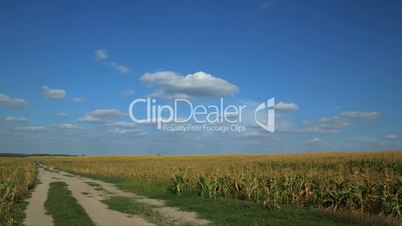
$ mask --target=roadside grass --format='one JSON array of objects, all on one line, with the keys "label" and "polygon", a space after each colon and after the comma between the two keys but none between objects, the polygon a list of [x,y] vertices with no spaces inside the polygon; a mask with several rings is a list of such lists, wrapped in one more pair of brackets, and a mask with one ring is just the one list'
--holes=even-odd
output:
[{"label": "roadside grass", "polygon": [[84,182],[93,187],[94,187],[95,190],[100,190],[100,191],[104,190],[102,186],[100,184],[92,182]]},{"label": "roadside grass", "polygon": [[63,182],[52,182],[48,191],[48,197],[45,203],[45,207],[47,211],[53,218],[55,226],[72,226],[70,225],[79,226],[95,226],[95,225],[88,216],[84,209],[80,206],[67,188],[67,185]]},{"label": "roadside grass", "polygon": [[14,211],[14,216],[16,220],[16,225],[21,226],[23,225],[23,222],[26,216],[25,212],[27,208],[28,204],[28,203],[26,200],[30,198],[32,195],[32,193],[33,191],[40,182],[38,178],[36,177],[33,184],[31,188],[29,188],[28,194],[27,194],[20,199],[16,204]]},{"label": "roadside grass", "polygon": [[148,221],[157,225],[171,225],[174,223],[169,223],[169,219],[165,218],[161,213],[154,209],[156,207],[154,206],[143,203],[141,203],[132,198],[119,196],[115,196],[101,201],[104,203],[111,209],[121,212],[129,214],[138,215],[142,217]]},{"label": "roadside grass", "polygon": [[[334,215],[328,211],[320,211],[310,208],[291,206],[284,207],[274,211],[263,207],[259,204],[253,202],[241,200],[218,198],[216,200],[206,199],[191,191],[185,193],[180,197],[167,191],[167,181],[135,181],[122,177],[106,177],[95,175],[81,174],[84,176],[113,183],[123,190],[134,192],[140,195],[144,195],[150,198],[165,200],[168,206],[178,207],[182,210],[197,212],[200,218],[213,221],[210,225],[267,225],[272,226],[287,225],[292,226],[307,225],[334,226],[340,226],[363,225],[361,224],[353,224],[348,219],[338,215]],[[122,209],[130,207],[124,200],[116,199],[113,205],[118,206]],[[120,200],[123,204],[117,204]]]},{"label": "roadside grass", "polygon": [[110,192],[103,188],[100,184],[92,182],[84,182],[87,184],[91,186],[96,190],[98,191],[102,191],[108,194],[112,194]]}]

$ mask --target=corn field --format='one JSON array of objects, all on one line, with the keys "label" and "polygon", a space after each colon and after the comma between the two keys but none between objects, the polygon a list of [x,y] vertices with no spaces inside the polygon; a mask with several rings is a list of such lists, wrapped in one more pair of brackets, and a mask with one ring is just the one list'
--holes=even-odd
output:
[{"label": "corn field", "polygon": [[220,197],[253,201],[261,204],[262,208],[267,208],[275,210],[287,205],[292,205],[330,209],[334,211],[341,210],[356,210],[366,213],[396,217],[401,217],[402,180],[402,152],[371,152],[367,153],[328,153],[306,154],[272,155],[216,155],[194,156],[131,156],[83,157],[69,158],[53,157],[43,158],[42,162],[70,172],[105,176],[110,177],[125,177],[138,181],[164,181],[167,190],[181,196],[189,192],[195,192],[201,196],[210,199],[215,199]]},{"label": "corn field", "polygon": [[374,214],[393,216],[400,217],[401,213],[402,184],[400,180],[393,181],[387,178],[381,181],[373,181],[365,175],[361,174],[362,179],[359,181],[353,181],[349,178],[321,178],[317,176],[299,175],[267,176],[259,176],[242,174],[238,176],[215,175],[209,176],[200,176],[195,183],[191,183],[192,179],[186,179],[185,174],[181,173],[174,176],[169,185],[169,190],[180,196],[186,188],[192,188],[205,198],[215,199],[219,196],[233,199],[249,200],[260,203],[264,206],[274,210],[279,208],[283,205],[312,206],[312,207],[329,208],[333,210],[357,210]]},{"label": "corn field", "polygon": [[16,224],[15,213],[16,203],[21,200],[27,194],[29,189],[33,186],[36,176],[36,169],[31,161],[19,158],[0,158],[0,225],[10,226]]}]

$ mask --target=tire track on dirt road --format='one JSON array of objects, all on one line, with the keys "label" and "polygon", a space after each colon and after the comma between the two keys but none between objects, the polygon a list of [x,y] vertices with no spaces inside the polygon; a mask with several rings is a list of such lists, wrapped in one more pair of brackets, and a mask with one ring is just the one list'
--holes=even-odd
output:
[{"label": "tire track on dirt road", "polygon": [[30,199],[28,199],[28,204],[26,212],[26,218],[24,222],[25,226],[48,225],[53,225],[51,216],[46,215],[44,204],[47,198],[47,192],[49,188],[49,183],[56,181],[61,181],[66,183],[73,196],[84,209],[93,222],[97,225],[102,226],[127,226],[137,225],[141,226],[154,225],[140,216],[134,215],[130,215],[110,209],[101,201],[114,196],[120,196],[132,198],[139,202],[149,205],[156,206],[155,210],[161,213],[170,222],[174,222],[174,224],[181,224],[186,223],[198,225],[204,225],[210,223],[209,220],[199,219],[195,212],[182,211],[177,208],[165,206],[164,200],[151,199],[128,192],[122,191],[113,184],[76,175],[56,170],[50,167],[40,165],[38,168],[40,184],[35,188]]},{"label": "tire track on dirt road", "polygon": [[46,210],[44,206],[45,202],[47,198],[47,193],[49,188],[49,184],[54,180],[48,177],[43,173],[44,169],[40,168],[38,170],[38,178],[40,182],[35,188],[31,195],[31,197],[27,200],[28,204],[27,208],[25,212],[26,216],[24,220],[23,224],[27,226],[42,226],[53,225],[53,221],[52,217],[46,214]]}]

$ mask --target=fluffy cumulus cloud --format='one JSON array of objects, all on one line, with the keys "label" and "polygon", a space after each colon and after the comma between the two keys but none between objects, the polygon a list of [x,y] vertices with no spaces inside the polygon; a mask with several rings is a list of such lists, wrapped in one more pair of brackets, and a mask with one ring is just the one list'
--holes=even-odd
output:
[{"label": "fluffy cumulus cloud", "polygon": [[27,118],[23,117],[14,117],[10,116],[6,118],[5,121],[10,122],[27,122],[28,120]]},{"label": "fluffy cumulus cloud", "polygon": [[299,108],[297,104],[293,103],[280,102],[278,103],[274,106],[274,109],[278,110],[291,111],[298,110]]},{"label": "fluffy cumulus cloud", "polygon": [[112,61],[109,60],[109,56],[107,51],[103,49],[99,49],[95,51],[95,55],[96,59],[111,66],[112,67],[122,74],[124,74],[125,75],[130,73],[130,69],[126,65],[120,64],[116,62]]},{"label": "fluffy cumulus cloud", "polygon": [[140,80],[147,86],[152,86],[157,87],[160,89],[150,96],[154,96],[168,99],[173,98],[207,97],[219,97],[231,95],[235,93],[239,90],[237,86],[232,84],[225,80],[206,73],[201,71],[193,74],[189,74],[185,76],[176,73],[171,71],[162,71],[158,72],[152,73],[147,73],[142,76]]},{"label": "fluffy cumulus cloud", "polygon": [[97,109],[93,111],[86,114],[80,118],[79,117],[79,121],[86,122],[94,122],[101,123],[110,122],[117,118],[119,118],[125,116],[126,114],[116,109]]},{"label": "fluffy cumulus cloud", "polygon": [[47,86],[43,86],[42,88],[44,96],[48,99],[53,99],[57,100],[64,99],[66,95],[66,91],[62,89],[52,89]]},{"label": "fluffy cumulus cloud", "polygon": [[0,93],[0,105],[1,105],[18,108],[22,108],[27,106],[27,101],[21,98],[15,98],[9,97],[9,96],[2,93]]}]

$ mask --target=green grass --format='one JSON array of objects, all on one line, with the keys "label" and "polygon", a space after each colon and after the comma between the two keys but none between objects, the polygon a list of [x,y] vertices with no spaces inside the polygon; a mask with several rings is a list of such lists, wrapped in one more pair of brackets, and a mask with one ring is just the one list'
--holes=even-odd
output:
[{"label": "green grass", "polygon": [[50,182],[50,188],[48,192],[48,198],[45,204],[47,211],[52,217],[54,221],[54,226],[72,226],[70,225],[79,226],[95,226],[95,225],[88,216],[84,209],[80,206],[67,188],[67,185],[63,182]]},{"label": "green grass", "polygon": [[95,190],[100,191],[106,191],[100,184],[92,182],[84,182],[86,183],[94,188]]},{"label": "green grass", "polygon": [[158,225],[170,225],[167,219],[160,213],[154,209],[154,206],[139,202],[132,198],[116,196],[102,201],[102,202],[106,204],[111,209],[121,212],[129,214],[138,215],[142,217],[148,221]]},{"label": "green grass", "polygon": [[20,198],[19,199],[16,203],[15,209],[13,214],[16,221],[16,225],[21,226],[23,225],[23,222],[26,216],[25,211],[28,205],[28,203],[26,200],[32,196],[32,193],[36,186],[41,183],[37,177],[36,178],[32,186],[32,187],[29,188],[28,194],[27,194]]},{"label": "green grass", "polygon": [[208,199],[201,197],[196,192],[185,192],[181,198],[167,191],[167,181],[134,181],[121,177],[104,177],[96,175],[83,175],[91,178],[101,180],[115,184],[123,190],[129,191],[152,198],[165,200],[167,205],[177,207],[184,210],[197,212],[201,218],[213,221],[212,225],[264,225],[277,226],[281,225],[298,226],[302,225],[339,226],[343,226],[360,225],[358,224],[353,224],[345,218],[340,217],[326,211],[319,211],[314,209],[301,207],[291,206],[283,207],[275,211],[265,208],[260,204],[248,201],[231,199],[219,198],[215,200]]}]

